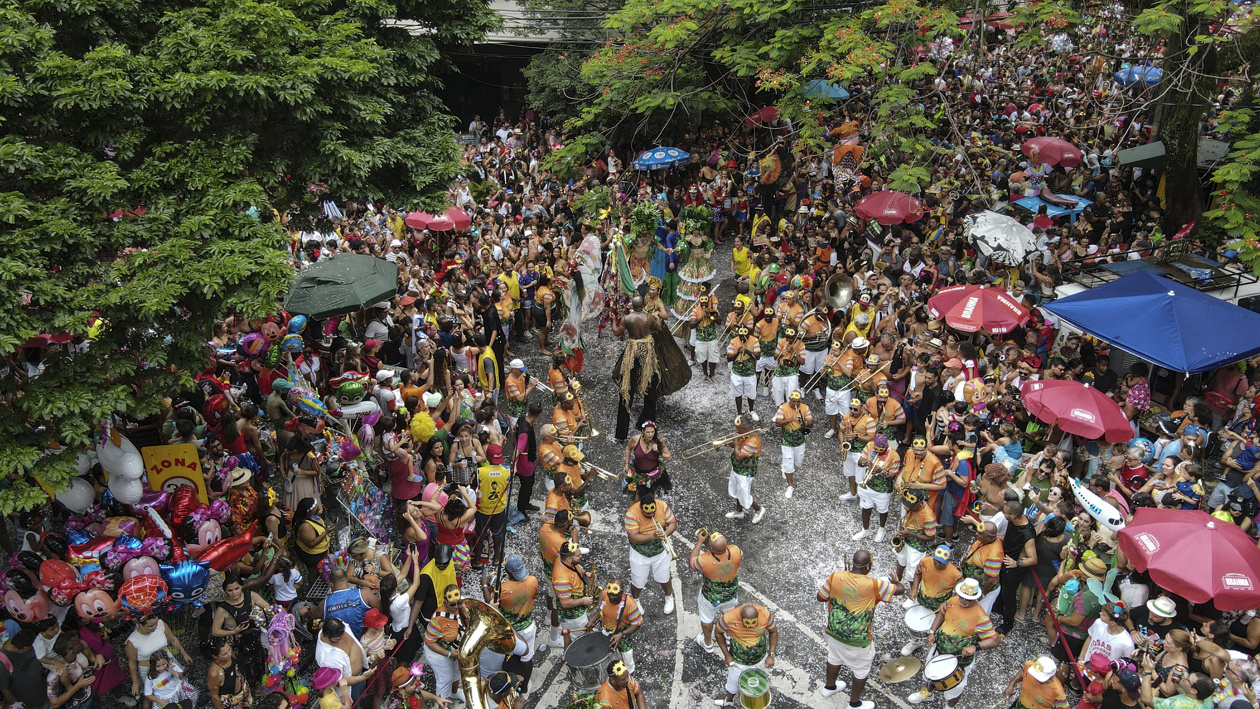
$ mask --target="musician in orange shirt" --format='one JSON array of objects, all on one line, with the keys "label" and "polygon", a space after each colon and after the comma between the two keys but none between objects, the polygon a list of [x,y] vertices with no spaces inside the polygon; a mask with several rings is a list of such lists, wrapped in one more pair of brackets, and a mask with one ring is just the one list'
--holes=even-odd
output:
[{"label": "musician in orange shirt", "polygon": [[623,661],[618,660],[609,665],[608,672],[608,679],[600,686],[595,695],[596,705],[599,709],[647,709],[646,701],[639,682],[631,677],[631,673]]}]

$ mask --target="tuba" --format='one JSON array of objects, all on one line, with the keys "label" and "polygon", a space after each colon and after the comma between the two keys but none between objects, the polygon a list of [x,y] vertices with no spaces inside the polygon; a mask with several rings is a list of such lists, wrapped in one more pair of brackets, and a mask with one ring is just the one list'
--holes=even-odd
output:
[{"label": "tuba", "polygon": [[493,700],[485,681],[480,676],[480,652],[486,648],[504,654],[510,654],[515,645],[515,631],[504,617],[490,605],[477,599],[465,598],[460,601],[460,611],[464,615],[465,631],[458,649],[460,654],[459,665],[460,683],[468,709],[493,709],[497,704]]},{"label": "tuba", "polygon": [[836,273],[827,280],[824,290],[828,306],[834,310],[842,311],[847,309],[853,298],[854,290],[851,281],[847,283],[843,274]]}]

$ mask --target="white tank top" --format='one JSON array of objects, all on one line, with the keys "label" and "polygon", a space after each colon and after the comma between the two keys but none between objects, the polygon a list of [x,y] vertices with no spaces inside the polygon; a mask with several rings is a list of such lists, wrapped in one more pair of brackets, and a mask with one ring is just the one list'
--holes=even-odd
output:
[{"label": "white tank top", "polygon": [[129,636],[127,640],[136,650],[138,663],[146,666],[151,655],[159,650],[165,649],[167,645],[164,622],[159,620],[155,630],[146,636],[134,630]]}]

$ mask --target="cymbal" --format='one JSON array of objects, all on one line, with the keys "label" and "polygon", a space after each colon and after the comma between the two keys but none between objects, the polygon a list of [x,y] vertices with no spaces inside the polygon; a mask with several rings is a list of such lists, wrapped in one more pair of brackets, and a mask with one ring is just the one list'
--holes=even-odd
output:
[{"label": "cymbal", "polygon": [[882,682],[893,684],[902,682],[916,675],[922,667],[922,661],[916,657],[904,657],[892,660],[882,666],[879,671],[879,676]]}]

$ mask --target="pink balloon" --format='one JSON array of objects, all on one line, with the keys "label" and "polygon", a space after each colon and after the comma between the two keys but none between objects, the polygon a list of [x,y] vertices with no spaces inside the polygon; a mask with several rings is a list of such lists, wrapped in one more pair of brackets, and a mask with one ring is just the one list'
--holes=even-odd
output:
[{"label": "pink balloon", "polygon": [[165,491],[159,491],[147,490],[142,494],[141,501],[132,508],[139,514],[143,514],[143,508],[151,507],[161,512],[165,512],[169,504],[170,498],[170,493]]}]

